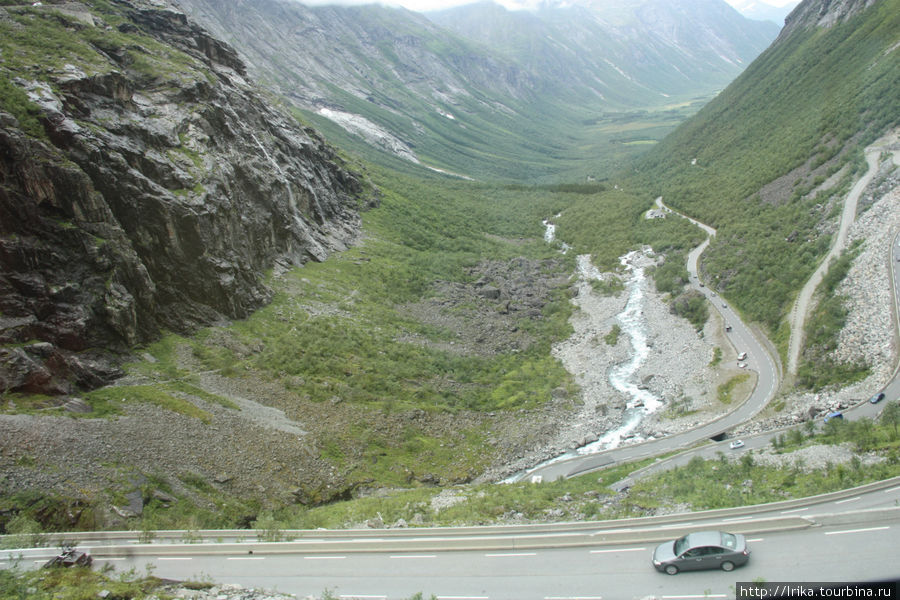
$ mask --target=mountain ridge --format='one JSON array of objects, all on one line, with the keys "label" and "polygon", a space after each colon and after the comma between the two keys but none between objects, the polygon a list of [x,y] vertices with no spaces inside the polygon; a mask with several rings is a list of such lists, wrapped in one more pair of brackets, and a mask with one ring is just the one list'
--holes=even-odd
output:
[{"label": "mountain ridge", "polygon": [[[519,179],[551,171],[540,164],[572,152],[574,136],[590,140],[591,133],[582,125],[603,114],[657,108],[720,90],[776,36],[777,26],[748,21],[720,0],[703,0],[707,46],[697,54],[651,40],[647,26],[609,27],[583,6],[533,12],[512,12],[495,5],[480,4],[427,15],[373,5],[353,7],[310,7],[291,1],[230,2],[227,7],[211,0],[181,0],[186,12],[241,51],[257,76],[313,116],[342,115],[340,125],[364,119],[369,130],[389,132],[384,145],[436,167],[480,178],[494,177]],[[637,0],[634,6],[673,16],[684,29],[688,14],[656,0]],[[465,34],[464,26],[450,27],[450,15],[461,15],[474,10],[469,21],[492,27],[479,35]],[[533,138],[542,139],[554,152],[534,148]],[[493,19],[480,21],[479,12],[487,7]],[[505,39],[519,50],[498,47]],[[728,45],[728,38],[742,41]],[[320,118],[315,125],[327,127]],[[719,20],[724,13],[731,21]]]}]

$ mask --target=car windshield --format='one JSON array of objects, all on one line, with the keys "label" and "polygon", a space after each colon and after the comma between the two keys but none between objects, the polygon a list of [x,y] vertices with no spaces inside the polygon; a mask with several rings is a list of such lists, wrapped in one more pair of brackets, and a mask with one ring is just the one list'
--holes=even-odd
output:
[{"label": "car windshield", "polygon": [[731,549],[736,549],[737,539],[735,535],[728,533],[722,532],[721,535],[722,542],[722,546]]},{"label": "car windshield", "polygon": [[681,555],[684,551],[690,547],[687,538],[689,536],[684,536],[674,541],[674,554],[677,556]]}]

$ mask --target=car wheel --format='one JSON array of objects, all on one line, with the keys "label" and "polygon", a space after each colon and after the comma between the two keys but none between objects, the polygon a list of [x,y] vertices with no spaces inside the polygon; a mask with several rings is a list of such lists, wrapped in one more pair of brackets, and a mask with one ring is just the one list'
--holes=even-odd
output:
[{"label": "car wheel", "polygon": [[678,573],[679,571],[678,567],[670,564],[671,565],[667,565],[665,569],[666,573],[670,575],[674,575]]},{"label": "car wheel", "polygon": [[722,571],[732,571],[735,567],[734,563],[730,562],[731,561],[726,561],[721,564]]}]

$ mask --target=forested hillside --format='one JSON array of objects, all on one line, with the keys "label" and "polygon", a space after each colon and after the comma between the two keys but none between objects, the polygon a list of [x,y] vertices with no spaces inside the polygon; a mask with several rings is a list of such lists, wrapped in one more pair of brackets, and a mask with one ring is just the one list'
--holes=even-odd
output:
[{"label": "forested hillside", "polygon": [[[900,0],[881,0],[868,8],[860,1],[843,18],[824,27],[814,20],[788,23],[790,31],[763,53],[734,83],[638,162],[630,176],[632,184],[651,197],[662,195],[666,202],[718,228],[718,236],[704,256],[703,269],[714,282],[716,289],[739,305],[744,314],[778,332],[794,295],[809,276],[830,244],[830,230],[824,225],[854,172],[864,167],[861,148],[900,122]],[[836,172],[845,184],[811,193]]]}]

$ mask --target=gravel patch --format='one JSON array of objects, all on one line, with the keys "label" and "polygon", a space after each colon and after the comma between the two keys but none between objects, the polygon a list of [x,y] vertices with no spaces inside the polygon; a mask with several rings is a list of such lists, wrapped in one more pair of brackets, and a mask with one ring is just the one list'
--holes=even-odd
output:
[{"label": "gravel patch", "polygon": [[[859,455],[850,443],[845,443],[837,445],[815,445],[802,448],[788,453],[780,454],[769,448],[762,449],[753,453],[754,462],[759,465],[781,468],[798,468],[805,472],[823,471],[829,469],[838,464],[848,464],[855,458],[859,459],[864,467],[884,462],[885,458],[874,454]],[[731,460],[738,460],[737,456],[732,456]]]}]

